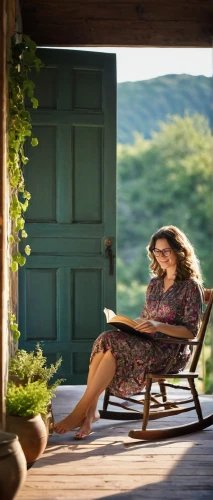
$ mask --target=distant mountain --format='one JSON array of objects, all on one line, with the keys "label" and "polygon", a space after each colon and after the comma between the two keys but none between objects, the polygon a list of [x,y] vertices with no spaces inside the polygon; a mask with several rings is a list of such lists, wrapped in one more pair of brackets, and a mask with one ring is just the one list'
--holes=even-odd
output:
[{"label": "distant mountain", "polygon": [[151,132],[158,130],[158,121],[167,121],[167,115],[172,115],[177,114],[183,117],[187,112],[190,116],[196,112],[207,117],[212,129],[213,112],[212,103],[212,78],[203,76],[178,75],[172,74],[148,80],[133,82],[118,83],[118,143],[131,144],[134,140],[133,133],[136,131],[144,135],[145,138],[150,138]]}]

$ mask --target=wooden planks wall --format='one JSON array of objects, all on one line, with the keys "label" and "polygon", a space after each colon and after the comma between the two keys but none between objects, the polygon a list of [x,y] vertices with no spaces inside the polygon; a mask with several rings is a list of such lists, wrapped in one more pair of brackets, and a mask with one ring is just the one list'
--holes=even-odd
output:
[{"label": "wooden planks wall", "polygon": [[145,0],[141,1],[131,0],[71,0],[67,3],[67,0],[20,0],[24,32],[29,34],[39,45],[60,46],[144,46],[171,47],[211,47],[213,31],[213,7],[212,0]]}]

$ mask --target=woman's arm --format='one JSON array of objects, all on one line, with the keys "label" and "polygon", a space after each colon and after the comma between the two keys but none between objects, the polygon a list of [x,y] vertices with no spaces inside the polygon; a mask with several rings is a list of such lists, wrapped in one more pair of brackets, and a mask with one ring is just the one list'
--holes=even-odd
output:
[{"label": "woman's arm", "polygon": [[199,285],[193,280],[187,280],[186,285],[186,290],[185,295],[183,299],[183,308],[181,320],[181,325],[171,325],[166,322],[167,321],[165,318],[165,323],[157,320],[148,319],[149,317],[148,303],[146,300],[146,316],[136,320],[139,324],[136,326],[136,330],[140,332],[144,332],[152,335],[157,332],[157,331],[169,336],[174,337],[181,339],[191,339],[195,338],[198,332],[199,324],[201,316],[202,310],[202,296]]},{"label": "woman's arm", "polygon": [[[158,331],[172,337],[188,339],[193,339],[194,337],[193,333],[187,328],[184,326],[171,325],[157,321],[144,319],[135,328],[136,330],[140,332],[144,332],[152,335]],[[139,320],[139,318],[136,319]]]}]

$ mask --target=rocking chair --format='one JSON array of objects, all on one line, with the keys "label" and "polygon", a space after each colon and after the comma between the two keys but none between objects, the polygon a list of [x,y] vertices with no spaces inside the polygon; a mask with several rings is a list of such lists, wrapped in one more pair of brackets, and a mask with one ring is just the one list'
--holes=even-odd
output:
[{"label": "rocking chair", "polygon": [[[146,380],[145,391],[130,397],[122,398],[125,402],[119,403],[109,399],[113,394],[106,388],[103,406],[103,410],[100,411],[101,418],[119,420],[137,420],[142,419],[142,430],[130,430],[129,435],[133,439],[155,440],[169,438],[178,436],[201,430],[213,424],[213,413],[204,418],[203,416],[198,394],[195,385],[195,379],[198,378],[197,367],[204,341],[213,303],[213,290],[204,290],[204,300],[207,305],[202,320],[197,337],[194,339],[184,339],[168,338],[168,343],[191,345],[195,348],[190,365],[189,370],[178,373],[171,373],[170,371],[174,360],[173,359],[162,373],[146,373]],[[195,409],[198,418],[195,422],[175,427],[171,427],[160,429],[151,429],[147,430],[147,425],[150,420],[162,418],[190,411]],[[191,392],[190,396],[183,399],[179,397],[176,402],[167,397],[167,386],[177,390]],[[119,407],[127,411],[113,411],[107,410],[108,404]],[[138,405],[142,405],[144,412],[129,406],[130,402]],[[152,384],[158,382],[160,392],[152,392]],[[182,379],[188,380],[188,385],[179,385]],[[144,399],[136,399],[141,395]],[[178,383],[174,383],[176,378]]]}]

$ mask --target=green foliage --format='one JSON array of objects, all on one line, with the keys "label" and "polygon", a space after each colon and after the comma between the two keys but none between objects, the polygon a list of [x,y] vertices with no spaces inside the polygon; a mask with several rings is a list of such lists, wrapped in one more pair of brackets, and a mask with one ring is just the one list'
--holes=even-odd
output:
[{"label": "green foliage", "polygon": [[10,317],[10,326],[11,330],[13,333],[13,338],[14,342],[17,342],[20,336],[20,331],[18,329],[18,324],[16,322],[16,316],[13,314],[11,314]]},{"label": "green foliage", "polygon": [[136,136],[134,146],[118,146],[118,253],[122,264],[119,268],[118,280],[127,284],[134,280],[146,284],[149,278],[146,247],[152,234],[161,226],[167,224],[174,224],[184,231],[194,245],[200,260],[206,286],[210,288],[212,280],[210,275],[212,238],[211,219],[211,179],[212,175],[211,138],[210,130],[205,119],[197,114],[192,117],[170,117],[168,124],[161,124],[159,133],[155,133],[150,141],[146,141],[140,136]]},{"label": "green foliage", "polygon": [[127,285],[123,283],[119,282],[117,286],[117,292],[119,296],[119,313],[127,316],[133,319],[140,314],[142,307],[143,302],[144,303],[145,299],[146,289],[146,285],[141,285],[136,281],[132,281]]},{"label": "green foliage", "polygon": [[[135,141],[133,145],[118,145],[118,253],[119,257],[117,266],[118,288],[118,312],[134,318],[140,314],[143,302],[142,291],[149,281],[149,263],[147,256],[146,247],[152,234],[161,226],[172,224],[177,226],[185,232],[194,246],[200,262],[206,288],[211,288],[213,279],[212,272],[212,142],[210,129],[207,120],[202,116],[196,114],[191,117],[187,116],[183,117],[178,116],[168,117],[168,123],[160,123],[160,131],[152,134],[151,140],[146,140],[138,134],[135,135]],[[207,383],[210,387],[209,377],[210,362],[207,361]]]},{"label": "green foliage", "polygon": [[[33,382],[38,379],[42,382],[47,383],[55,375],[62,363],[62,358],[60,358],[55,364],[51,364],[48,368],[46,358],[43,354],[42,350],[39,344],[37,344],[35,351],[27,352],[24,350],[17,350],[14,357],[10,359],[9,371],[9,375],[15,376],[20,380],[24,380],[28,383]],[[61,383],[63,379],[56,381],[56,386],[54,383],[54,388]]]},{"label": "green foliage", "polygon": [[[17,44],[14,36],[11,41],[11,53],[10,68],[8,84],[9,110],[8,133],[8,173],[11,190],[10,216],[13,221],[13,234],[10,235],[9,242],[14,248],[12,255],[11,269],[13,272],[17,271],[19,266],[23,266],[26,261],[26,257],[16,250],[21,238],[26,238],[27,234],[24,230],[24,213],[26,212],[31,196],[29,192],[25,190],[25,185],[23,171],[23,166],[28,162],[28,158],[24,155],[24,146],[26,139],[32,135],[32,128],[30,114],[25,108],[25,101],[26,97],[30,99],[33,108],[37,108],[38,102],[34,95],[34,91],[35,83],[28,77],[33,68],[38,73],[42,65],[41,60],[36,57],[36,44],[27,36],[23,36],[23,41]],[[31,145],[35,147],[38,143],[37,138],[31,137]],[[30,248],[28,244],[25,248],[25,255],[30,255]]]},{"label": "green foliage", "polygon": [[213,377],[212,372],[213,366],[211,352],[210,354],[206,359],[206,367],[205,365],[206,370],[205,387],[205,392],[209,394],[212,394],[213,384]]},{"label": "green foliage", "polygon": [[134,141],[134,131],[143,134],[146,139],[150,139],[153,131],[159,131],[159,121],[166,122],[168,115],[178,115],[183,117],[187,111],[190,117],[196,113],[205,116],[211,128],[213,115],[212,111],[212,77],[184,75],[167,75],[160,77],[143,81],[119,83],[118,86],[118,142],[124,144],[132,144]]},{"label": "green foliage", "polygon": [[10,359],[9,372],[10,377],[16,380],[9,382],[6,397],[6,411],[8,415],[27,417],[33,417],[40,413],[41,415],[45,416],[47,412],[47,408],[51,398],[56,396],[54,393],[57,386],[64,380],[60,379],[56,380],[53,384],[49,384],[50,379],[55,375],[61,364],[63,358],[60,358],[55,364],[51,364],[48,368],[46,357],[43,356],[42,350],[38,343],[34,353],[34,351],[28,353],[24,350],[16,350],[15,357]]},{"label": "green foliage", "polygon": [[38,381],[26,384],[25,386],[21,385],[17,386],[12,382],[9,382],[7,391],[6,400],[6,411],[7,415],[10,415],[24,417],[33,417],[40,414],[44,417],[47,413],[47,408],[51,398],[55,397],[53,387],[49,388],[45,382]]}]

